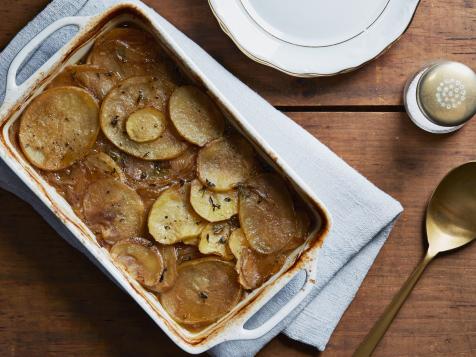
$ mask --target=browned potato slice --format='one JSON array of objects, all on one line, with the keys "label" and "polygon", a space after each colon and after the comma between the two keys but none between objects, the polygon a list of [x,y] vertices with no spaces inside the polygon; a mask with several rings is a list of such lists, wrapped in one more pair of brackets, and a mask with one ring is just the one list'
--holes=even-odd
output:
[{"label": "browned potato slice", "polygon": [[95,99],[86,90],[71,86],[54,88],[45,91],[36,97],[26,109],[22,115],[19,130],[19,139],[20,145],[27,159],[34,165],[44,170],[53,171],[62,169],[69,166],[86,155],[94,144],[99,130],[98,115],[99,108]]},{"label": "browned potato slice", "polygon": [[169,109],[170,117],[176,129],[185,139],[194,144],[202,146],[213,140],[222,136],[225,125],[223,115],[207,94],[193,86],[183,86],[175,89],[169,101]]},{"label": "browned potato slice", "polygon": [[143,200],[147,210],[148,211],[159,195],[167,185],[184,181],[190,181],[195,175],[197,147],[191,146],[182,154],[177,158],[166,161],[148,161],[137,158],[119,151],[118,149],[114,147],[112,153],[126,174],[127,182],[130,187],[135,188]]},{"label": "browned potato slice", "polygon": [[243,248],[247,248],[250,246],[249,245],[245,236],[241,228],[233,231],[231,234],[228,242],[229,248],[231,252],[235,257],[238,262],[239,263],[241,256],[241,252]]},{"label": "browned potato slice", "polygon": [[231,226],[226,222],[222,222],[218,223],[208,223],[200,234],[199,251],[204,254],[211,254],[218,255],[227,260],[232,260],[233,256],[228,245],[228,241],[231,233]]},{"label": "browned potato slice", "polygon": [[121,79],[117,73],[92,65],[72,65],[67,67],[55,77],[51,83],[47,86],[50,88],[61,86],[78,86],[88,90],[97,98],[101,100]]},{"label": "browned potato slice", "polygon": [[175,78],[176,76],[171,66],[167,64],[163,57],[160,49],[154,37],[146,31],[134,28],[114,28],[97,39],[93,48],[88,57],[87,62],[110,70],[119,75],[122,80],[134,76],[147,75],[151,75],[171,80]]},{"label": "browned potato slice", "polygon": [[198,237],[194,237],[192,238],[191,238],[183,240],[183,243],[187,245],[198,246],[199,242],[199,238]]},{"label": "browned potato slice", "polygon": [[236,270],[238,271],[240,284],[246,289],[254,289],[260,286],[264,283],[274,274],[280,270],[286,260],[286,256],[281,253],[265,255],[258,253],[251,248],[243,247],[240,254],[240,258],[237,262]]},{"label": "browned potato slice", "polygon": [[246,289],[254,289],[262,285],[266,280],[280,269],[284,263],[286,258],[284,254],[280,253],[268,255],[263,255],[250,248],[242,229],[237,229],[232,232],[229,241],[229,248],[237,260],[236,269],[239,275],[239,283]]},{"label": "browned potato slice", "polygon": [[161,293],[170,289],[174,285],[176,280],[178,276],[177,265],[178,267],[178,260],[176,250],[174,246],[166,245],[160,245],[159,250],[162,255],[164,264],[164,268],[162,273],[159,279],[159,282],[154,290]]},{"label": "browned potato slice", "polygon": [[191,146],[182,154],[178,157],[167,161],[149,161],[140,159],[129,155],[123,154],[118,154],[118,160],[126,175],[130,181],[130,185],[135,188],[157,188],[159,189],[173,181],[177,181],[181,178],[186,179],[194,175],[196,164],[197,148]]},{"label": "browned potato slice", "polygon": [[199,179],[210,189],[214,191],[229,191],[247,179],[252,173],[256,166],[254,151],[244,138],[237,136],[232,137],[222,138],[212,141],[200,150],[197,160],[197,167]]},{"label": "browned potato slice", "polygon": [[86,158],[65,169],[59,171],[49,172],[46,175],[49,182],[56,187],[58,191],[62,194],[76,211],[81,211],[82,198],[92,182],[102,179],[109,178],[113,178],[120,181],[126,181],[122,171],[114,161],[104,152],[89,154]]},{"label": "browned potato slice", "polygon": [[193,208],[203,218],[211,222],[217,222],[229,219],[233,215],[238,213],[238,192],[235,190],[221,193],[212,191],[206,188],[206,186],[202,184],[200,180],[196,179],[191,184],[190,201]]},{"label": "browned potato slice", "polygon": [[69,86],[78,86],[78,82],[76,80],[76,72],[74,67],[86,68],[91,67],[96,68],[100,67],[85,65],[72,65],[67,67],[66,67],[50,82],[46,88],[48,89],[56,87]]},{"label": "browned potato slice", "polygon": [[93,231],[97,235],[107,243],[112,244],[121,240],[140,235],[143,229],[144,213],[144,206],[142,200],[136,192],[123,183],[112,178],[97,181],[91,184],[84,197],[83,202],[83,210],[86,220]]},{"label": "browned potato slice", "polygon": [[129,116],[138,110],[149,107],[154,108],[162,113],[166,111],[166,105],[174,86],[171,82],[147,76],[129,78],[110,91],[103,101],[100,114],[100,120],[102,131],[109,140],[120,149],[134,156],[147,160],[163,160],[175,158],[184,152],[189,145],[179,137],[172,125],[168,123],[164,131],[157,139],[147,142],[137,142],[131,139],[127,133],[126,128],[126,122]]},{"label": "browned potato slice", "polygon": [[108,155],[102,152],[92,154],[88,155],[84,160],[83,164],[88,173],[89,173],[90,181],[95,181],[99,179],[111,177],[123,182],[125,181],[125,177],[121,169],[113,159]]},{"label": "browned potato slice", "polygon": [[297,226],[293,203],[291,196],[284,181],[275,174],[263,174],[252,178],[241,188],[239,200],[239,215],[241,227],[251,247],[256,251],[263,254],[271,254],[280,251],[293,237],[297,235]]},{"label": "browned potato slice", "polygon": [[305,241],[308,236],[311,223],[309,216],[304,209],[296,209],[296,220],[297,228],[296,233],[289,242],[288,242],[283,250],[286,251],[290,251],[302,245]]},{"label": "browned potato slice", "polygon": [[182,264],[182,263],[195,259],[202,258],[203,256],[198,249],[198,247],[194,245],[189,245],[181,243],[176,243],[178,244],[173,245],[176,251],[178,264]]},{"label": "browned potato slice", "polygon": [[130,139],[137,142],[148,142],[157,139],[164,131],[166,127],[166,119],[163,113],[152,107],[146,107],[138,110],[132,113],[126,120],[126,130]]},{"label": "browned potato slice", "polygon": [[120,241],[114,244],[110,251],[111,255],[116,263],[129,273],[135,279],[142,285],[147,288],[156,291],[161,291],[160,283],[163,278],[165,269],[162,255],[158,248],[153,243],[146,239],[135,237]]},{"label": "browned potato slice", "polygon": [[160,295],[161,303],[170,316],[179,323],[190,326],[202,326],[213,322],[219,319],[231,310],[240,300],[242,293],[233,264],[225,262],[215,258],[204,258],[194,260],[181,264],[178,269],[179,275],[177,280],[172,289]]},{"label": "browned potato slice", "polygon": [[190,185],[187,183],[181,186],[177,185],[173,186],[163,191],[153,205],[150,211],[148,221],[148,226],[150,234],[160,243],[165,244],[170,244],[196,237],[200,234],[205,224],[202,218],[197,215],[193,210],[189,202],[189,195]]}]

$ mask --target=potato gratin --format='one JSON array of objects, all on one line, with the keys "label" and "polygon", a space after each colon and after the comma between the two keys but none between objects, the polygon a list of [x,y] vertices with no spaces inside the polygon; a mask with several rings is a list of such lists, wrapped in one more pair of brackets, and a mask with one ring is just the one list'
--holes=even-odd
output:
[{"label": "potato gratin", "polygon": [[176,322],[190,329],[202,328],[218,320],[228,312],[250,291],[259,287],[282,267],[290,253],[305,242],[313,224],[307,207],[276,172],[259,157],[251,144],[231,126],[215,103],[203,89],[190,85],[166,56],[150,33],[130,26],[122,26],[111,30],[98,38],[88,56],[82,63],[66,67],[25,110],[13,134],[25,157],[67,201],[95,235],[99,244],[108,250],[117,266],[149,291],[155,293],[164,308]]}]

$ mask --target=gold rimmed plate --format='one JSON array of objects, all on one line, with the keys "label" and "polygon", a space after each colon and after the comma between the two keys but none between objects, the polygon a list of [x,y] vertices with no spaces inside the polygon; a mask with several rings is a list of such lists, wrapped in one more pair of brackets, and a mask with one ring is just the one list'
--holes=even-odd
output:
[{"label": "gold rimmed plate", "polygon": [[278,2],[263,0],[209,0],[210,6],[224,32],[230,37],[243,53],[252,59],[291,75],[301,77],[312,77],[334,75],[357,68],[375,58],[398,40],[408,27],[419,4],[419,0],[364,0],[357,1],[339,0],[332,1],[320,0],[282,0]]}]

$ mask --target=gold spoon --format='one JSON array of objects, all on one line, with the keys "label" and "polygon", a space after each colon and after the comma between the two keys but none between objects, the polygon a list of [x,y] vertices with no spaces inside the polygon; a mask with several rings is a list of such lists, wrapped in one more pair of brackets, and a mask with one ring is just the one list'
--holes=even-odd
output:
[{"label": "gold spoon", "polygon": [[355,352],[353,356],[358,357],[370,356],[381,339],[428,264],[438,253],[454,249],[470,243],[476,238],[476,161],[464,164],[450,171],[442,180],[434,192],[429,202],[426,213],[426,230],[429,246],[425,256],[395,296],[380,318],[373,327],[362,343]]}]

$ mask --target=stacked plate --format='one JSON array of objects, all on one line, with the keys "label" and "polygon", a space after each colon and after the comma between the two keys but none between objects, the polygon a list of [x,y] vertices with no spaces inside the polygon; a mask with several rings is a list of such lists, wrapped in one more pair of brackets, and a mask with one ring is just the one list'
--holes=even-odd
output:
[{"label": "stacked plate", "polygon": [[332,75],[354,69],[377,57],[403,34],[411,21],[420,0],[282,0],[278,1],[264,0],[208,0],[211,8],[222,28],[245,54],[256,61],[275,68],[288,74],[301,77],[310,77]]}]

